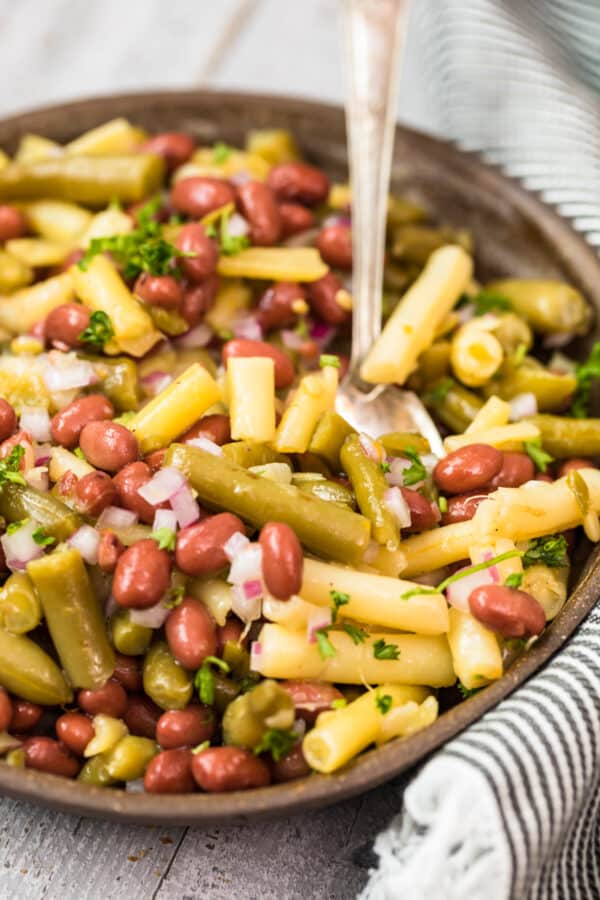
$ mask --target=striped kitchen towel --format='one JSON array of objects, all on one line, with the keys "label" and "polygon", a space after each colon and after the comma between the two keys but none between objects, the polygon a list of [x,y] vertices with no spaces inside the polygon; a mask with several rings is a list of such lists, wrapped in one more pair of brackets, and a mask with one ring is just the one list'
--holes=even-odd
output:
[{"label": "striped kitchen towel", "polygon": [[[380,860],[361,896],[362,900],[522,900],[586,900],[600,897],[600,609],[595,608],[563,650],[539,674],[436,755],[405,789],[403,810],[374,844]],[[478,150],[555,205],[594,246],[600,247],[600,0],[415,0],[408,40],[417,42],[432,109],[437,111],[435,129],[470,150]]]}]

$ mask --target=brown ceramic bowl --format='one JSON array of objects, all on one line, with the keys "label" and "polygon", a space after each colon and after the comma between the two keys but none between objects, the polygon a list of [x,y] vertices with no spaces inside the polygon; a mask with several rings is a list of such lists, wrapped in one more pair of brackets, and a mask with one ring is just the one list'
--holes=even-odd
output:
[{"label": "brown ceramic bowl", "polygon": [[[599,551],[594,552],[580,568],[569,601],[538,642],[501,679],[477,695],[444,713],[435,724],[418,734],[366,753],[337,775],[316,775],[290,783],[258,790],[218,795],[161,796],[95,788],[31,770],[17,770],[0,764],[0,793],[75,813],[150,824],[194,824],[244,820],[293,812],[331,804],[365,791],[403,772],[469,726],[531,676],[560,648],[595,603],[598,584]],[[582,290],[594,307],[600,311],[600,260],[564,220],[517,184],[449,144],[401,127],[397,128],[393,184],[424,204],[439,220],[471,229],[475,237],[478,273],[483,279],[506,276],[538,276],[563,278]],[[339,178],[346,175],[344,116],[340,107],[279,97],[195,92],[163,92],[93,99],[27,113],[0,122],[0,145],[10,152],[25,132],[39,133],[62,142],[110,118],[123,115],[151,131],[178,129],[189,131],[203,144],[222,140],[239,145],[250,128],[283,127],[292,130],[307,156]],[[597,333],[582,342],[581,353]]]}]

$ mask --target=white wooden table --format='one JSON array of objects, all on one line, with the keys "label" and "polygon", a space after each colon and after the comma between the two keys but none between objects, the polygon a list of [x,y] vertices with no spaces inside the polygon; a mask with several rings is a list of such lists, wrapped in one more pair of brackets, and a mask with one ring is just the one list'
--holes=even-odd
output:
[{"label": "white wooden table", "polygon": [[[337,0],[163,0],[42,0],[0,0],[0,47],[4,77],[0,79],[0,115],[76,97],[144,88],[203,86],[295,94],[340,102],[343,90]],[[372,839],[398,808],[401,786],[391,785],[328,810],[273,822],[246,826],[184,829],[146,828],[83,819],[0,798],[0,900],[41,900],[117,900],[153,898],[170,900],[345,900],[355,895],[366,879]],[[426,98],[422,95],[418,73],[418,44],[409,48],[400,101],[403,120],[419,127],[431,127]]]}]

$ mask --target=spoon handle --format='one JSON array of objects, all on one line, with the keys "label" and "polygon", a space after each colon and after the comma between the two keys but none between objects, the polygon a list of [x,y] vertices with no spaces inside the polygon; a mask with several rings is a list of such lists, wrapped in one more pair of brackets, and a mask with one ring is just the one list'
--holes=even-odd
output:
[{"label": "spoon handle", "polygon": [[349,146],[350,170],[352,188],[353,284],[354,308],[350,375],[357,377],[360,364],[380,333],[386,216],[394,133],[400,54],[407,22],[409,0],[343,0],[347,81],[346,119]]}]

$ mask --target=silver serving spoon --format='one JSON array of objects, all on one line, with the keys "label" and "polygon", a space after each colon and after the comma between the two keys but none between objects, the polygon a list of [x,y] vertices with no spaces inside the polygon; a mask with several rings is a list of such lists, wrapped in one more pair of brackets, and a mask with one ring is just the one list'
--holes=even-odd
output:
[{"label": "silver serving spoon", "polygon": [[353,310],[351,360],[348,374],[339,388],[336,409],[353,427],[374,437],[392,431],[419,432],[429,440],[432,452],[439,456],[444,455],[441,436],[420,399],[412,392],[390,385],[371,386],[359,377],[359,368],[381,331],[382,294],[387,206],[394,137],[394,127],[400,59],[408,16],[409,0],[342,0],[346,44],[347,90],[346,113],[352,192],[353,276]]}]

